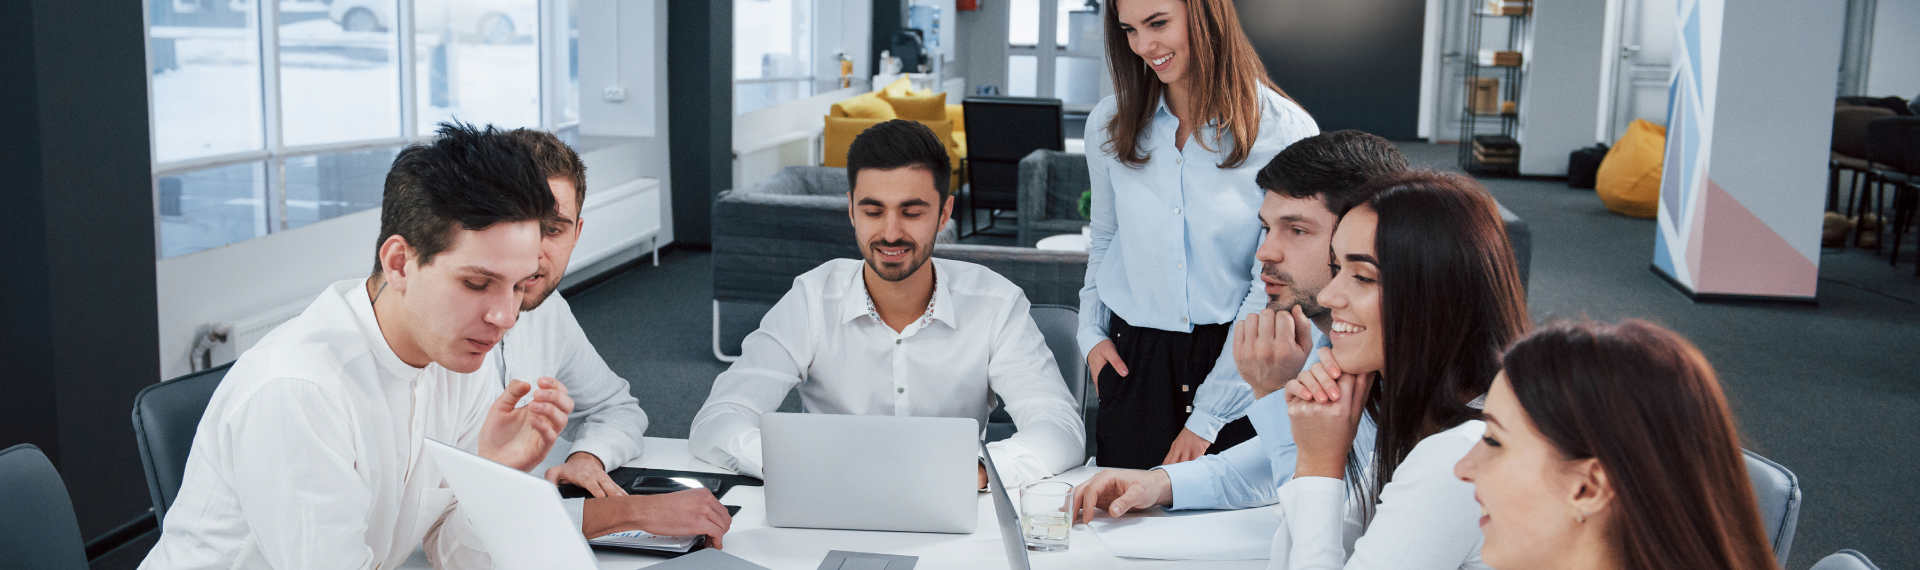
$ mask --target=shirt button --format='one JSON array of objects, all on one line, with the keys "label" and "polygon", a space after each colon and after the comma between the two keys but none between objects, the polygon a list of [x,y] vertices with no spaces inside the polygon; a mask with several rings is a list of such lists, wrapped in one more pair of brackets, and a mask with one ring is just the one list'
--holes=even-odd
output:
[{"label": "shirt button", "polygon": [[1177,215],[1181,213],[1181,210],[1178,208],[1173,208],[1173,213]]},{"label": "shirt button", "polygon": [[1181,321],[1184,324],[1188,322],[1188,318],[1182,316]]},{"label": "shirt button", "polygon": [[896,345],[902,344],[903,340],[904,339],[896,339]]},{"label": "shirt button", "polygon": [[1179,269],[1184,269],[1184,263],[1182,262],[1176,264],[1176,268]]},{"label": "shirt button", "polygon": [[897,393],[903,394],[905,390],[904,387],[900,387],[902,388],[897,388]]}]

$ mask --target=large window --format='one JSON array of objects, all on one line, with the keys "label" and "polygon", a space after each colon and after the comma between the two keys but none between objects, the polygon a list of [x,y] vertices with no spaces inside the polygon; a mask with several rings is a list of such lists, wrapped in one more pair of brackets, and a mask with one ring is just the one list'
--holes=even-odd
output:
[{"label": "large window", "polygon": [[577,28],[573,14],[576,0],[148,0],[150,84],[158,259],[182,255],[378,207],[386,171],[401,146],[430,137],[438,122],[456,120],[483,125],[556,129],[578,122]]},{"label": "large window", "polygon": [[813,0],[733,0],[735,4],[734,17],[734,108],[737,115],[814,95],[813,56],[811,47],[813,24]]}]

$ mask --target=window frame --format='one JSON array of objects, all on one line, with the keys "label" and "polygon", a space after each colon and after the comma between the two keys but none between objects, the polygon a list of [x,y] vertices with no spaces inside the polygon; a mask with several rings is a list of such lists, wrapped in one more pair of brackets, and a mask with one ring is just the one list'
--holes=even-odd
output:
[{"label": "window frame", "polygon": [[[262,141],[260,149],[161,162],[158,158],[157,116],[155,112],[153,54],[153,8],[158,3],[180,4],[178,0],[142,0],[143,35],[148,63],[146,73],[149,136],[150,190],[152,194],[156,260],[168,259],[163,246],[159,179],[207,169],[262,162],[267,208],[266,232],[249,240],[288,230],[286,160],[318,155],[405,146],[431,140],[431,133],[420,133],[418,101],[417,45],[414,30],[415,0],[394,0],[399,114],[401,136],[291,146],[284,144],[282,117],[280,39],[281,0],[223,0],[242,9],[250,2],[255,8],[250,18],[258,44]],[[577,126],[578,119],[562,122],[563,84],[567,79],[568,31],[562,0],[535,0],[539,20],[534,27],[539,90],[539,129],[554,132]],[[325,223],[333,218],[313,222]]]}]

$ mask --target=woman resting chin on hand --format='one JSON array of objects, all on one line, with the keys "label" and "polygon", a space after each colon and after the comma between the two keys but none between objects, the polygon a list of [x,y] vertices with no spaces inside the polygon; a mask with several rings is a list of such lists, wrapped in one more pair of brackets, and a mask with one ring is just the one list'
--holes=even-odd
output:
[{"label": "woman resting chin on hand", "polygon": [[[1528,319],[1512,251],[1494,201],[1479,184],[1459,175],[1420,171],[1374,180],[1379,192],[1343,215],[1332,238],[1332,279],[1317,299],[1331,314],[1330,349],[1323,349],[1320,360],[1285,388],[1292,434],[1298,448],[1296,476],[1279,489],[1281,524],[1273,542],[1271,569],[1317,569],[1442,570],[1488,568],[1479,558],[1481,538],[1472,487],[1453,476],[1452,467],[1479,440],[1484,429],[1478,405],[1499,367],[1499,352],[1527,329]],[[1378,428],[1368,462],[1348,457],[1362,417],[1370,417]]]}]

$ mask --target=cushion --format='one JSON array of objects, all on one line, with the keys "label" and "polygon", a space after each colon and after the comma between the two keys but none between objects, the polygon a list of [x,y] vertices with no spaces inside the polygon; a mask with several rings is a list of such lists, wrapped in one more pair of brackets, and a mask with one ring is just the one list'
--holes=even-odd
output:
[{"label": "cushion", "polygon": [[948,120],[947,113],[946,97],[944,93],[911,94],[903,95],[891,95],[881,91],[880,97],[892,105],[893,110],[898,118],[922,121],[941,121]]},{"label": "cushion", "polygon": [[[828,116],[825,121],[823,137],[823,166],[836,167],[845,167],[847,152],[853,139],[868,128],[884,121],[880,119],[849,118]],[[938,121],[917,121],[928,126],[934,133],[936,137],[944,141],[951,140],[952,122],[944,120]],[[958,158],[952,146],[948,145],[950,160],[956,165],[954,172],[958,174]]]},{"label": "cushion", "polygon": [[1610,210],[1626,216],[1651,219],[1656,217],[1660,190],[1665,142],[1665,128],[1637,118],[1629,125],[1628,132],[1619,139],[1603,159],[1596,177],[1596,192]]},{"label": "cushion", "polygon": [[964,119],[964,105],[960,104],[948,104],[946,107],[946,118],[954,123],[954,132],[958,135],[965,132]]},{"label": "cushion", "polygon": [[829,116],[849,118],[886,120],[899,118],[892,105],[874,94],[868,93],[834,103]]},{"label": "cushion", "polygon": [[879,92],[883,92],[889,95],[907,95],[912,93],[911,82],[909,77],[903,76],[879,90]]}]

